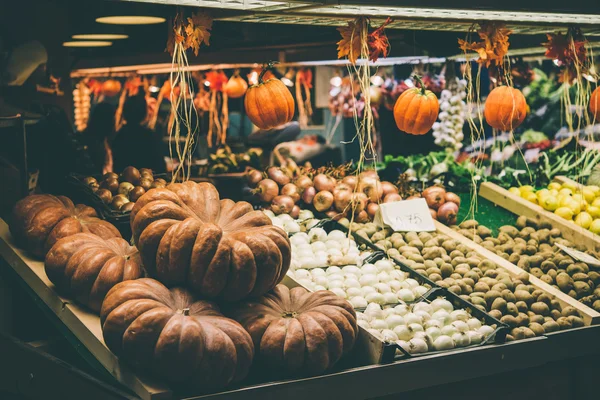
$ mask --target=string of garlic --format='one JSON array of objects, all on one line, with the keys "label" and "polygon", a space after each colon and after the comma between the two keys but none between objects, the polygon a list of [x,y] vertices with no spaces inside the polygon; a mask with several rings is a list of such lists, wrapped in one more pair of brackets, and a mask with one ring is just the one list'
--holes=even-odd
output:
[{"label": "string of garlic", "polygon": [[89,118],[90,111],[91,105],[91,91],[85,83],[81,82],[76,85],[76,87],[73,92],[74,110],[74,117],[76,129],[80,132],[86,129]]},{"label": "string of garlic", "polygon": [[448,148],[454,151],[462,148],[462,142],[464,138],[463,127],[466,116],[466,104],[464,99],[466,98],[466,80],[455,78],[453,82],[449,82],[447,88],[441,92],[440,105],[440,112],[438,116],[438,122],[434,123],[433,128],[434,143],[441,147]]}]

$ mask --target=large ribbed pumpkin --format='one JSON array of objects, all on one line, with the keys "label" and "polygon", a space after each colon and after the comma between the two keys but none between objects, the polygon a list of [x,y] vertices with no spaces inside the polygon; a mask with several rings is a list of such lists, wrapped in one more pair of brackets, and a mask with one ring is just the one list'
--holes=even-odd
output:
[{"label": "large ribbed pumpkin", "polygon": [[394,118],[397,126],[401,131],[415,135],[425,135],[432,127],[437,118],[439,110],[439,103],[437,97],[433,92],[426,90],[421,80],[417,77],[415,77],[421,88],[414,88],[407,90],[400,95],[395,104],[393,111]]},{"label": "large ribbed pumpkin", "polygon": [[220,200],[218,190],[209,183],[188,182],[169,184],[166,188],[151,189],[138,200],[131,213],[131,226],[135,242],[142,256],[144,265],[149,274],[169,286],[187,286],[203,297],[212,298],[218,297],[230,301],[240,300],[248,296],[260,296],[274,287],[283,279],[289,267],[291,256],[290,243],[285,232],[272,224],[269,218],[262,211],[255,211],[248,202],[234,202],[228,199]]},{"label": "large ribbed pumpkin", "polygon": [[518,127],[524,120],[527,114],[527,106],[525,98],[520,90],[507,86],[499,86],[491,91],[485,102],[484,110],[484,114],[486,121],[492,128],[504,131],[511,131]]},{"label": "large ribbed pumpkin", "polygon": [[289,90],[279,79],[273,78],[263,82],[262,80],[266,70],[263,70],[259,77],[258,84],[252,86],[247,90],[244,102],[246,113],[254,125],[262,129],[271,129],[291,121],[294,115],[295,109],[295,102]]},{"label": "large ribbed pumpkin", "polygon": [[228,313],[243,326],[250,334],[254,343],[257,359],[271,368],[289,373],[319,374],[334,366],[339,359],[352,349],[358,334],[358,329],[355,311],[348,302],[329,291],[319,291],[312,293],[301,287],[290,289],[283,285],[278,285],[274,290],[259,299],[236,304]]},{"label": "large ribbed pumpkin", "polygon": [[99,313],[105,294],[118,283],[128,280],[137,279],[143,276],[143,269],[138,251],[125,240],[121,238],[104,239],[88,233],[80,233],[60,239],[50,250],[45,257],[45,270],[48,277],[60,292],[73,298],[78,302]]},{"label": "large ribbed pumpkin", "polygon": [[133,365],[135,369],[149,372],[159,378],[171,383],[203,389],[221,388],[244,378],[248,373],[254,354],[252,340],[239,323],[222,315],[215,303],[198,299],[185,289],[175,288],[170,290],[158,281],[146,278],[122,282],[113,287],[106,296],[100,313],[102,330],[105,343],[118,357]]},{"label": "large ribbed pumpkin", "polygon": [[233,98],[239,98],[243,96],[246,92],[248,88],[248,85],[245,80],[238,75],[233,75],[224,86],[224,91],[228,97]]},{"label": "large ribbed pumpkin", "polygon": [[38,257],[44,257],[49,249],[60,239],[77,233],[86,232],[94,234],[106,239],[114,237],[121,237],[119,231],[109,222],[97,218],[96,211],[92,208],[81,204],[75,205],[68,197],[42,194],[28,196],[20,200],[14,207],[9,228],[17,244]]},{"label": "large ribbed pumpkin", "polygon": [[592,93],[590,98],[589,109],[592,115],[592,117],[596,122],[600,122],[600,87],[597,87]]}]

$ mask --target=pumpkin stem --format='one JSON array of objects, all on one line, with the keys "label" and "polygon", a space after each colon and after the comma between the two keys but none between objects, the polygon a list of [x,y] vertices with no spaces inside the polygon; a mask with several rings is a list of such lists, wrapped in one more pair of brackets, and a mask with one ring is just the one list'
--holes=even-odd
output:
[{"label": "pumpkin stem", "polygon": [[269,69],[273,68],[274,64],[278,63],[275,61],[269,61],[269,62],[263,65],[263,68],[258,78],[258,84],[263,83],[263,80],[264,76]]},{"label": "pumpkin stem", "polygon": [[181,310],[181,314],[185,316],[189,316],[190,310],[189,308],[185,308]]},{"label": "pumpkin stem", "polygon": [[416,81],[417,83],[420,87],[422,91],[422,94],[425,95],[426,93],[426,89],[422,81],[421,77],[415,74],[413,77]]},{"label": "pumpkin stem", "polygon": [[297,317],[297,313],[294,311],[285,311],[282,315],[283,318],[295,318]]}]

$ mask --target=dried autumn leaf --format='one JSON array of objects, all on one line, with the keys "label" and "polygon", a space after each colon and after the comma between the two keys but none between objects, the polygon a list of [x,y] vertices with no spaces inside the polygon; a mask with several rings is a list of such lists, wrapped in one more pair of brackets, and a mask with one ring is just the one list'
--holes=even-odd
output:
[{"label": "dried autumn leaf", "polygon": [[338,60],[344,57],[348,57],[349,62],[354,65],[361,54],[361,50],[362,46],[361,39],[363,36],[363,30],[367,26],[364,17],[360,17],[353,21],[348,21],[348,27],[341,27],[337,28],[343,38],[337,43],[338,47]]},{"label": "dried autumn leaf", "polygon": [[385,33],[385,27],[392,22],[392,19],[388,17],[384,23],[378,28],[368,35],[369,59],[370,60],[375,62],[380,56],[387,57],[389,53],[389,41]]},{"label": "dried autumn leaf", "polygon": [[488,67],[492,65],[501,66],[509,48],[509,36],[512,32],[503,25],[492,22],[486,22],[481,25],[478,34],[482,41],[470,43],[461,39],[458,40],[459,46],[464,52],[469,51],[476,51],[479,55],[477,62]]}]

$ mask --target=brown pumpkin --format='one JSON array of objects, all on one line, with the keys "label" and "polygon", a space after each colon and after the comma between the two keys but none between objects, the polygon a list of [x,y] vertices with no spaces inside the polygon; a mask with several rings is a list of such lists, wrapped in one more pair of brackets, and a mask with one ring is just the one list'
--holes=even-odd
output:
[{"label": "brown pumpkin", "polygon": [[233,98],[239,98],[243,96],[246,92],[248,88],[248,85],[245,80],[238,75],[233,75],[229,80],[224,86],[224,90],[228,97]]},{"label": "brown pumpkin", "polygon": [[261,129],[271,129],[291,121],[294,115],[295,109],[295,102],[288,88],[279,80],[275,78],[270,79],[264,82],[262,80],[267,70],[266,69],[261,72],[258,80],[258,84],[252,86],[247,90],[244,102],[246,113],[254,125]]},{"label": "brown pumpkin", "polygon": [[293,373],[319,374],[334,366],[339,359],[353,348],[358,332],[356,314],[350,303],[329,291],[319,291],[312,293],[301,287],[290,289],[283,285],[277,285],[273,291],[258,299],[236,304],[228,314],[236,320],[249,332],[254,344],[257,359],[271,368]]},{"label": "brown pumpkin", "polygon": [[108,97],[112,97],[117,95],[121,92],[121,88],[122,88],[121,84],[118,80],[110,79],[106,81],[105,81],[102,86],[102,92],[104,96]]},{"label": "brown pumpkin", "polygon": [[186,285],[202,296],[210,298],[219,297],[229,301],[235,301],[250,296],[260,296],[274,287],[283,279],[289,267],[291,254],[289,239],[283,230],[272,225],[270,219],[260,211],[254,211],[251,205],[245,202],[234,202],[228,199],[220,200],[218,192],[214,186],[208,183],[188,182],[171,184],[164,188],[152,189],[138,199],[131,213],[131,226],[134,239],[141,254],[145,267],[149,274],[169,286]]},{"label": "brown pumpkin", "polygon": [[213,388],[220,388],[244,378],[247,374],[252,361],[254,352],[251,338],[239,323],[222,315],[215,303],[194,298],[192,294],[185,289],[177,288],[170,290],[158,281],[146,278],[135,280],[118,283],[109,291],[103,303],[100,315],[103,335],[105,343],[118,357],[123,359],[138,369],[151,372],[156,376],[171,383],[180,383],[204,389]]},{"label": "brown pumpkin", "polygon": [[99,313],[105,295],[110,289],[121,281],[137,279],[143,276],[143,269],[138,251],[125,240],[120,238],[103,239],[95,235],[87,233],[79,233],[59,240],[48,252],[45,259],[45,270],[48,277],[61,293],[71,296],[80,303]]},{"label": "brown pumpkin", "polygon": [[10,226],[11,233],[18,245],[39,257],[44,257],[49,249],[60,239],[74,234],[84,232],[91,233],[106,239],[121,236],[118,230],[108,222],[97,218],[96,211],[92,208],[81,204],[75,205],[68,197],[42,194],[28,196],[18,201],[13,210]]},{"label": "brown pumpkin", "polygon": [[395,104],[393,111],[395,121],[397,126],[400,130],[409,134],[418,135],[425,135],[432,127],[437,118],[439,110],[439,103],[437,97],[433,92],[426,90],[420,78],[415,76],[415,77],[421,88],[414,88],[407,90],[400,95]]},{"label": "brown pumpkin", "polygon": [[527,114],[527,106],[525,98],[520,90],[507,86],[499,86],[491,91],[485,102],[484,111],[484,116],[487,122],[492,128],[504,131],[509,131],[513,130],[523,122]]},{"label": "brown pumpkin", "polygon": [[589,109],[591,113],[593,118],[596,122],[600,121],[600,87],[599,85],[592,93],[590,99],[589,105]]}]

